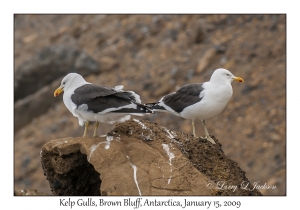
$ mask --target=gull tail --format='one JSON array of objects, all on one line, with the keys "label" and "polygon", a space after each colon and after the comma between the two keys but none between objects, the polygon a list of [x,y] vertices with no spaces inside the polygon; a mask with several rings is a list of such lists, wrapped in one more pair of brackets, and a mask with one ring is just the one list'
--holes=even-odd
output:
[{"label": "gull tail", "polygon": [[146,106],[150,108],[154,111],[159,111],[157,112],[162,111],[163,112],[167,110],[162,106],[158,105],[160,103],[158,102],[154,102],[156,103],[151,103],[143,104]]},{"label": "gull tail", "polygon": [[126,113],[135,115],[139,116],[143,116],[145,114],[153,114],[154,112],[151,108],[142,104],[137,103],[133,103],[136,105],[136,108],[124,108],[117,110],[111,112],[122,113]]}]

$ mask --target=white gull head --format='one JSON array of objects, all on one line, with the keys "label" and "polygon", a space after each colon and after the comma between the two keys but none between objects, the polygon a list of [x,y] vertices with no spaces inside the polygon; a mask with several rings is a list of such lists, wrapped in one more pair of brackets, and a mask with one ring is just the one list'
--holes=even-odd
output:
[{"label": "white gull head", "polygon": [[233,81],[244,82],[244,80],[242,78],[234,76],[231,72],[225,69],[221,68],[220,68],[216,70],[215,70],[210,79],[210,82],[215,83],[221,84],[228,83],[232,83]]}]

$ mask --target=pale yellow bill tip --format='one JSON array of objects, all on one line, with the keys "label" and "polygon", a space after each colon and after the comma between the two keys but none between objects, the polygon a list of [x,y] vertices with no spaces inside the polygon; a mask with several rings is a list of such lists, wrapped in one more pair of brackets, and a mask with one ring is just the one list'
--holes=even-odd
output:
[{"label": "pale yellow bill tip", "polygon": [[63,92],[63,88],[60,87],[58,88],[54,91],[54,97],[55,97],[62,93]]}]

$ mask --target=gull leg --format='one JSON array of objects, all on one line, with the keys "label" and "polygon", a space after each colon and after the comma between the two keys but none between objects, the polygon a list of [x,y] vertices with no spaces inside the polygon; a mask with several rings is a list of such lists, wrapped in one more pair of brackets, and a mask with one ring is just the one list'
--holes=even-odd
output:
[{"label": "gull leg", "polygon": [[86,120],[85,125],[84,133],[83,137],[86,137],[87,130],[89,125],[89,122],[87,121]]},{"label": "gull leg", "polygon": [[192,126],[194,138],[195,136],[197,138],[195,131],[195,120],[192,120]]},{"label": "gull leg", "polygon": [[93,138],[94,137],[98,136],[97,135],[97,131],[99,124],[98,120],[95,125],[94,132]]},{"label": "gull leg", "polygon": [[205,139],[209,141],[213,144],[217,144],[215,142],[210,136],[207,129],[206,125],[206,121],[205,120],[201,120],[202,123],[204,128],[205,134],[204,140]]}]

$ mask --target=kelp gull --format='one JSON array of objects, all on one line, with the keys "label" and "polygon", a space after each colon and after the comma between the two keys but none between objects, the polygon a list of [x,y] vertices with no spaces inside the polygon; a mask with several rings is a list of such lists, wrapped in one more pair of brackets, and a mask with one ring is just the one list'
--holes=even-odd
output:
[{"label": "kelp gull", "polygon": [[123,91],[123,86],[120,85],[113,88],[95,85],[85,81],[83,77],[76,73],[70,73],[64,77],[59,88],[55,89],[54,95],[55,97],[64,91],[63,100],[65,105],[72,114],[77,117],[80,125],[81,126],[85,125],[84,136],[85,138],[87,130],[90,121],[95,121],[94,137],[95,136],[100,122],[103,122],[111,124],[118,122],[123,122],[130,119],[130,115],[142,116],[145,114],[149,114],[154,112],[148,107],[141,104],[140,96],[132,91]]},{"label": "kelp gull", "polygon": [[214,144],[216,143],[210,136],[207,129],[205,120],[221,113],[229,101],[232,95],[233,91],[231,85],[232,81],[245,82],[241,77],[236,77],[229,71],[225,69],[219,68],[213,72],[210,81],[202,83],[190,84],[185,85],[175,92],[169,94],[162,97],[159,102],[147,104],[153,111],[158,111],[170,113],[191,120],[192,122],[193,135],[197,137],[195,133],[195,120],[200,119],[204,127],[205,137],[202,137]]}]

